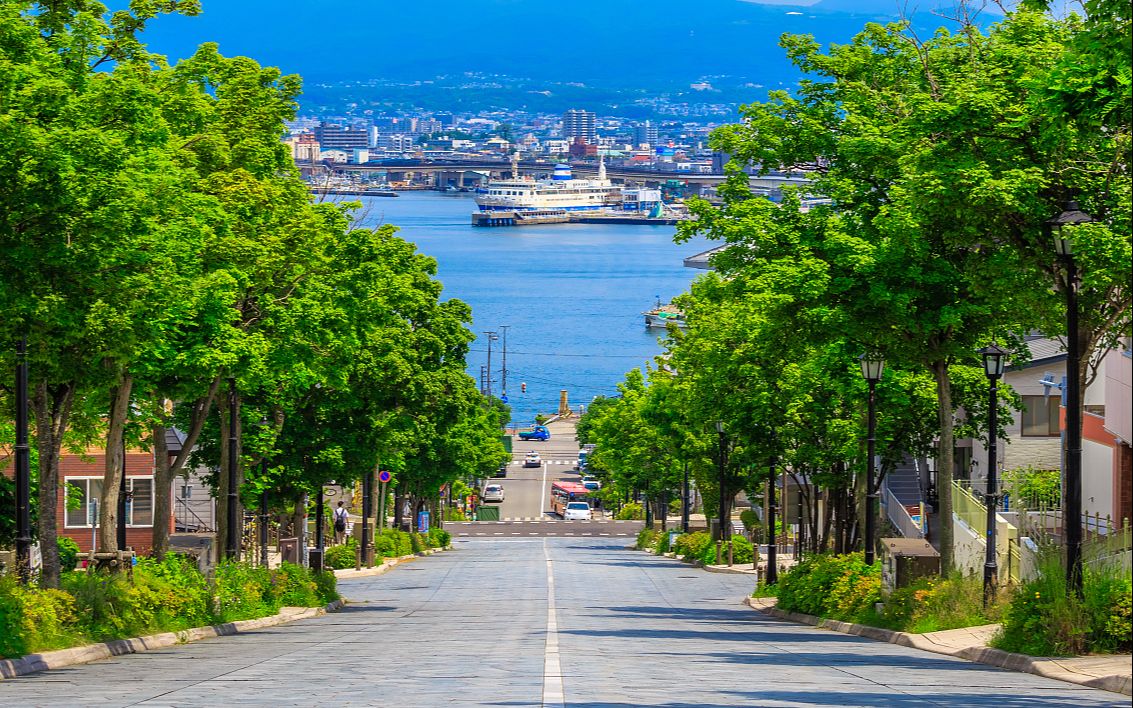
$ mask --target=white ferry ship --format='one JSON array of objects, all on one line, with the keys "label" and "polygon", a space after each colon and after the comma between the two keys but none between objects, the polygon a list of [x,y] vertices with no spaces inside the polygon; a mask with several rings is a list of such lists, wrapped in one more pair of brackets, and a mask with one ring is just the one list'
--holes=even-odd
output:
[{"label": "white ferry ship", "polygon": [[[656,202],[660,202],[660,190],[626,190],[621,186],[615,185],[607,178],[605,164],[602,160],[599,165],[597,179],[573,179],[570,166],[566,164],[556,164],[551,179],[537,180],[527,177],[521,177],[490,182],[485,190],[476,195],[475,201],[481,211],[587,211],[622,210],[628,208],[627,197],[632,205],[632,210],[650,211],[654,205],[647,198],[655,193]],[[513,174],[518,174],[518,161],[513,159]]]}]

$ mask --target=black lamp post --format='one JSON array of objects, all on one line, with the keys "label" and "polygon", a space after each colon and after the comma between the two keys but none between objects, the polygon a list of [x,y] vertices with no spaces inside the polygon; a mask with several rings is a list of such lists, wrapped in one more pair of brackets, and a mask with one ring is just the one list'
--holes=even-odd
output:
[{"label": "black lamp post", "polygon": [[1065,446],[1063,524],[1066,544],[1067,588],[1081,597],[1082,592],[1081,529],[1081,484],[1082,424],[1080,378],[1081,342],[1078,320],[1078,296],[1079,279],[1073,252],[1073,226],[1094,221],[1089,214],[1081,210],[1075,201],[1069,201],[1064,211],[1046,221],[1045,225],[1053,240],[1056,252],[1066,269],[1065,293],[1066,299],[1067,341],[1066,424]]},{"label": "black lamp post", "polygon": [[982,355],[985,373],[989,381],[989,426],[988,449],[988,471],[985,495],[986,513],[986,539],[983,594],[983,601],[985,608],[994,596],[998,584],[996,511],[998,503],[997,452],[998,425],[997,418],[997,383],[1004,373],[1007,351],[994,343],[978,351]]},{"label": "black lamp post", "polygon": [[777,473],[775,459],[772,458],[769,465],[768,496],[768,513],[767,524],[769,529],[767,543],[767,562],[766,585],[773,585],[777,583],[777,550],[776,527],[776,483]]},{"label": "black lamp post", "polygon": [[725,493],[726,479],[725,468],[726,464],[725,457],[725,449],[726,439],[724,429],[724,424],[721,420],[715,423],[718,436],[718,464],[719,496],[718,523],[719,527],[717,540],[723,542],[725,538],[726,511],[725,506]]},{"label": "black lamp post", "polygon": [[229,434],[227,442],[228,449],[227,472],[227,492],[225,557],[230,560],[237,560],[239,556],[239,528],[237,477],[237,407],[236,384],[234,378],[229,378]]},{"label": "black lamp post", "polygon": [[866,497],[864,535],[865,562],[870,565],[875,561],[876,535],[876,519],[878,512],[878,502],[875,484],[876,409],[875,388],[883,373],[885,361],[880,354],[875,352],[862,355],[859,359],[862,373],[868,385],[867,454]]},{"label": "black lamp post", "polygon": [[689,533],[690,503],[690,493],[689,466],[686,461],[683,471],[682,494],[682,508],[681,523],[682,533]]},{"label": "black lamp post", "polygon": [[[260,496],[259,505],[259,529],[260,563],[262,567],[268,567],[268,521],[269,517],[268,504],[268,491],[267,486],[263,484]],[[268,461],[266,452],[261,455],[260,466],[260,481],[262,485],[268,474]],[[262,416],[257,425],[263,430],[271,424],[266,416]]]},{"label": "black lamp post", "polygon": [[27,584],[31,579],[31,564],[30,560],[32,541],[30,519],[30,449],[28,439],[28,376],[26,336],[22,336],[17,344],[15,434],[16,530],[16,558],[17,572],[20,582]]}]

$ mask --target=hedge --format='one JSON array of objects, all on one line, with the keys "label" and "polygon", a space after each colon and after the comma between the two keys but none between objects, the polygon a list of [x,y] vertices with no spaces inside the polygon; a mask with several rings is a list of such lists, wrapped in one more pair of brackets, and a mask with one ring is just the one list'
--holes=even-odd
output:
[{"label": "hedge", "polygon": [[244,563],[226,562],[217,565],[214,584],[210,584],[189,558],[169,553],[163,561],[140,558],[130,578],[123,574],[88,573],[82,570],[63,573],[61,591],[21,586],[10,576],[0,577],[0,659],[97,642],[275,615],[283,606],[322,606],[339,598],[333,572],[313,573],[305,568],[287,563],[272,571]]}]

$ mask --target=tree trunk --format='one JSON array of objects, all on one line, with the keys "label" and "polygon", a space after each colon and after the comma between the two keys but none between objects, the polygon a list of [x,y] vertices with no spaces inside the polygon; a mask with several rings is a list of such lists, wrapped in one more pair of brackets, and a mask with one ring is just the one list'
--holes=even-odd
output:
[{"label": "tree trunk", "polygon": [[57,541],[58,518],[57,512],[60,483],[59,463],[63,436],[68,424],[74,395],[74,387],[66,384],[50,389],[45,381],[38,381],[35,386],[32,395],[32,404],[35,420],[38,457],[38,506],[37,537],[40,545],[42,560],[40,587],[58,588],[60,579],[60,565]]},{"label": "tree trunk", "polygon": [[166,437],[166,427],[159,423],[152,426],[152,441],[154,452],[154,523],[152,531],[152,554],[159,560],[163,559],[168,548],[169,538],[169,521],[172,503],[172,476]]},{"label": "tree trunk", "polygon": [[404,503],[404,490],[403,485],[399,483],[394,492],[394,513],[393,528],[400,530],[404,530],[404,516],[403,511]]},{"label": "tree trunk", "polygon": [[[194,402],[189,429],[180,451],[172,462],[168,462],[167,449],[165,456],[157,456],[155,474],[155,500],[153,538],[152,542],[154,555],[161,558],[168,549],[168,537],[169,517],[171,513],[171,500],[167,500],[163,507],[161,487],[164,484],[171,489],[172,480],[181,473],[201,433],[223,379],[218,375],[212,382],[206,396]],[[155,452],[158,437],[155,427]],[[163,432],[166,425],[162,424]],[[166,497],[170,494],[167,490]]]},{"label": "tree trunk", "polygon": [[936,477],[936,490],[938,501],[939,550],[940,554],[940,572],[943,577],[947,577],[954,565],[953,542],[953,519],[952,488],[954,461],[954,421],[948,361],[938,360],[931,365],[937,388],[940,440],[937,452]]},{"label": "tree trunk", "polygon": [[120,384],[110,390],[110,405],[106,439],[104,474],[100,501],[98,543],[100,551],[105,552],[120,550],[118,546],[117,529],[119,520],[118,509],[120,486],[122,480],[124,459],[124,430],[129,411],[133,380],[131,375],[125,374]]}]

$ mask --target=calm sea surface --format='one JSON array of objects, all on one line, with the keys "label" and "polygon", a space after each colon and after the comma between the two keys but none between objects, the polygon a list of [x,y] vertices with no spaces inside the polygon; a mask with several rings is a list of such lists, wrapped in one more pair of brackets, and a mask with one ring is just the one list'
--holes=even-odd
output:
[{"label": "calm sea surface", "polygon": [[[712,247],[702,239],[678,246],[672,242],[675,227],[567,224],[502,228],[472,228],[469,219],[475,205],[467,195],[450,196],[429,192],[407,192],[396,198],[364,198],[364,224],[390,223],[400,228],[399,236],[416,243],[420,251],[436,259],[445,298],[456,298],[471,304],[477,337],[469,357],[469,373],[479,382],[481,367],[487,364],[486,331],[507,329],[507,395],[514,422],[530,423],[536,413],[557,411],[560,389],[566,389],[573,409],[599,395],[613,393],[627,371],[651,361],[661,350],[657,331],[646,330],[641,312],[652,307],[659,296],[663,302],[684,291],[700,271],[683,267],[681,259]],[[502,393],[502,338],[492,344],[493,394]],[[526,382],[526,394],[520,393],[520,382]]]}]

